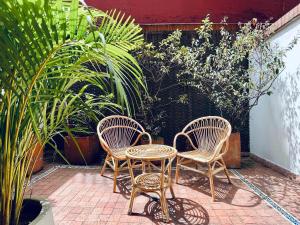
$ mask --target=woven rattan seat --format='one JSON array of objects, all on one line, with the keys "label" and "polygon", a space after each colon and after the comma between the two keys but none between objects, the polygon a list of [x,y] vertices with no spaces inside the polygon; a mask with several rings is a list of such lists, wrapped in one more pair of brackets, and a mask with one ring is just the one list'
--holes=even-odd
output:
[{"label": "woven rattan seat", "polygon": [[128,148],[136,145],[141,137],[144,135],[148,136],[150,144],[152,141],[151,137],[137,121],[125,116],[115,115],[104,118],[100,121],[97,127],[97,131],[101,145],[107,154],[104,164],[101,171],[101,175],[103,175],[105,171],[107,164],[114,172],[114,179],[113,192],[116,192],[116,186],[117,178],[119,171],[128,170],[128,167],[125,153]]},{"label": "woven rattan seat", "polygon": [[114,156],[120,160],[126,160],[126,150],[129,148],[127,147],[122,147],[124,148],[112,149]]},{"label": "woven rattan seat", "polygon": [[177,154],[178,157],[183,157],[187,159],[190,159],[201,162],[206,163],[210,161],[212,157],[212,155],[209,151],[201,150],[193,150],[189,151],[183,152]]},{"label": "woven rattan seat", "polygon": [[[182,152],[178,153],[177,157],[176,172],[175,179],[178,184],[179,174],[180,168],[191,170],[205,175],[209,177],[212,199],[214,202],[215,196],[213,180],[214,175],[219,172],[224,171],[230,184],[231,182],[226,166],[223,159],[223,155],[227,152],[228,148],[228,143],[231,132],[231,127],[230,123],[226,120],[220,117],[214,116],[209,116],[197,119],[191,122],[179,133],[175,136],[174,140],[173,147],[176,148],[176,143],[179,136],[184,136],[189,141],[189,145],[193,148],[191,151]],[[207,171],[199,170],[198,168],[198,164],[203,164],[207,166]]]},{"label": "woven rattan seat", "polygon": [[[144,145],[136,146],[129,148],[126,152],[127,159],[130,171],[131,178],[132,184],[132,191],[130,200],[129,211],[131,214],[133,205],[134,199],[138,193],[143,192],[150,192],[158,194],[160,198],[161,207],[163,212],[164,220],[169,222],[169,215],[166,198],[166,191],[169,187],[173,197],[175,197],[172,187],[171,170],[171,166],[174,159],[176,157],[177,151],[176,149],[169,146],[163,145],[154,145],[150,144],[148,145]],[[143,173],[139,175],[135,176],[133,169],[136,164],[142,162]],[[155,163],[151,162],[155,161]]]},{"label": "woven rattan seat", "polygon": [[[155,191],[160,189],[161,188],[160,184],[161,180],[161,174],[159,173],[145,173],[138,175],[135,179],[136,187],[141,189],[142,190],[146,190],[151,191],[149,190]],[[168,185],[168,178],[169,177],[165,176],[163,188],[166,188]]]}]

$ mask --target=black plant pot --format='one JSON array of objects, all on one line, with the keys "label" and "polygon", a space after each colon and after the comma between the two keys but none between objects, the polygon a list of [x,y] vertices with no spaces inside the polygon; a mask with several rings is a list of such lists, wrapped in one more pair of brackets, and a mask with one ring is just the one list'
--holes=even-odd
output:
[{"label": "black plant pot", "polygon": [[44,200],[34,199],[25,199],[24,198],[23,205],[20,216],[20,220],[19,224],[22,225],[29,225],[27,224],[34,225],[54,225],[54,221],[53,217],[52,210],[50,203]]}]

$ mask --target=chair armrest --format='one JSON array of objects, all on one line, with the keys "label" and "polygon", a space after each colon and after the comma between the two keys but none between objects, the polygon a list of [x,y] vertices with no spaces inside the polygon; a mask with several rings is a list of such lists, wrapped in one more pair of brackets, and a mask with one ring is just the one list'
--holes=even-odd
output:
[{"label": "chair armrest", "polygon": [[194,149],[197,149],[194,145],[191,139],[186,133],[182,132],[178,133],[177,133],[174,138],[173,145],[174,148],[177,149],[176,145],[177,143],[177,138],[180,136],[185,136],[189,141],[191,145]]},{"label": "chair armrest", "polygon": [[228,150],[229,144],[229,138],[225,139],[221,141],[218,144],[215,149],[214,153],[211,158],[210,161],[214,161],[217,158],[224,156]]},{"label": "chair armrest", "polygon": [[221,150],[220,148],[221,154],[222,156],[226,154],[228,150],[229,146],[229,136],[227,139],[222,141],[221,144]]},{"label": "chair armrest", "polygon": [[147,136],[149,140],[149,144],[152,144],[152,139],[151,135],[147,132],[143,132],[139,135],[141,135],[141,137],[145,135]]},{"label": "chair armrest", "polygon": [[136,140],[131,146],[135,146],[142,136],[146,135],[147,136],[149,140],[149,144],[152,144],[152,140],[151,135],[147,132],[141,132],[138,136]]}]

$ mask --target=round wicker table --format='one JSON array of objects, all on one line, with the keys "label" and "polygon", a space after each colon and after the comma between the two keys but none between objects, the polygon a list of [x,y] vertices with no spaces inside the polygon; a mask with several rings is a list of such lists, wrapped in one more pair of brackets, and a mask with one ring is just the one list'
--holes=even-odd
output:
[{"label": "round wicker table", "polygon": [[135,159],[140,159],[153,161],[166,159],[170,158],[175,157],[177,153],[176,149],[170,146],[165,145],[153,144],[148,144],[146,145],[139,145],[131,147],[126,150],[126,155],[128,158]]},{"label": "round wicker table", "polygon": [[[175,148],[165,145],[148,144],[150,145],[142,145],[131,147],[126,150],[126,155],[128,163],[129,170],[131,177],[132,185],[132,189],[129,208],[129,214],[131,214],[134,199],[138,193],[145,193],[149,192],[156,193],[160,198],[161,207],[163,212],[163,217],[164,221],[169,222],[169,215],[166,198],[166,191],[169,187],[173,198],[175,197],[172,186],[171,171],[172,162],[177,155],[177,151]],[[133,169],[136,165],[136,163],[142,163],[143,173],[135,176]],[[148,164],[148,171],[146,171],[146,167]],[[155,161],[155,163],[151,162]]]}]

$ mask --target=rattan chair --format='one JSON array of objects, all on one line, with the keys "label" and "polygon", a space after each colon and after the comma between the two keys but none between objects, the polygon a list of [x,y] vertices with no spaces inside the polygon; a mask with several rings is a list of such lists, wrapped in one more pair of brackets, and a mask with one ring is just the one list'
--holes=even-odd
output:
[{"label": "rattan chair", "polygon": [[141,137],[144,135],[148,136],[150,145],[153,142],[149,133],[145,132],[144,128],[136,121],[126,116],[115,115],[104,118],[100,121],[97,127],[97,131],[102,148],[107,152],[106,158],[100,174],[103,176],[107,165],[114,171],[114,177],[113,192],[116,192],[117,178],[120,171],[128,170],[128,167],[126,159],[125,152],[128,147],[136,145]]},{"label": "rattan chair", "polygon": [[[230,184],[231,182],[223,157],[227,151],[229,142],[229,137],[231,133],[231,127],[230,123],[226,120],[220,117],[212,116],[208,116],[197,119],[191,122],[179,133],[174,137],[173,147],[176,148],[176,143],[179,136],[183,136],[186,137],[192,149],[191,151],[181,152],[177,154],[177,159],[175,179],[177,184],[178,182],[180,168],[191,170],[206,175],[209,179],[212,198],[213,202],[215,199],[215,193],[213,179],[215,174],[219,172],[224,171]],[[198,165],[202,165],[207,165],[207,169],[203,170],[198,169]]]}]

